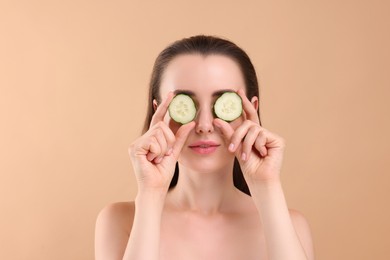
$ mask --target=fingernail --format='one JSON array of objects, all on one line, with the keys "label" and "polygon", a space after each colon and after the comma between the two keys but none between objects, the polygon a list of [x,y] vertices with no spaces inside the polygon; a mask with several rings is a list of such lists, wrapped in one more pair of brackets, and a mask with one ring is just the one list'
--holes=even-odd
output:
[{"label": "fingernail", "polygon": [[246,154],[244,153],[242,153],[241,158],[244,162],[246,159]]},{"label": "fingernail", "polygon": [[234,151],[234,146],[235,146],[232,142],[229,146],[229,150],[232,151]]}]

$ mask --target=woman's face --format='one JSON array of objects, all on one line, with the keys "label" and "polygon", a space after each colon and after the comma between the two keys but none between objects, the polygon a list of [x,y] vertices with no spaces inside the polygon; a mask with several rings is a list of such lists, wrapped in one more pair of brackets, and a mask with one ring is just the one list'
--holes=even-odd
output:
[{"label": "woman's face", "polygon": [[[197,108],[197,114],[195,120],[196,126],[189,135],[179,158],[179,163],[194,170],[203,172],[216,171],[232,163],[234,155],[227,151],[228,144],[221,133],[213,124],[213,105],[216,99],[225,91],[236,91],[240,89],[245,89],[245,85],[243,77],[239,67],[233,60],[228,57],[220,55],[213,55],[203,56],[195,54],[189,54],[176,57],[168,64],[163,76],[160,88],[161,99],[165,99],[170,91],[177,93],[185,92],[190,93],[196,104]],[[180,125],[171,119],[168,112],[164,119],[175,134]],[[230,123],[233,128],[237,128],[243,121],[243,116]]]}]

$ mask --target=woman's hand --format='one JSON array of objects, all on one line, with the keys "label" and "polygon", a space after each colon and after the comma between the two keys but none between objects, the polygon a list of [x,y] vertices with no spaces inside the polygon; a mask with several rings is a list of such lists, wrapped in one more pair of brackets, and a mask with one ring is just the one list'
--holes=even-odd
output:
[{"label": "woman's hand", "polygon": [[138,185],[139,191],[153,191],[166,193],[174,173],[176,163],[180,153],[189,133],[194,127],[194,122],[189,123],[181,126],[175,135],[171,130],[167,124],[163,122],[165,116],[169,105],[173,97],[173,93],[171,91],[166,98],[157,109],[151,121],[149,130],[143,135],[132,143],[129,148],[129,153],[134,169]]},{"label": "woman's hand", "polygon": [[221,131],[224,136],[230,151],[234,153],[239,162],[245,178],[248,184],[255,183],[267,183],[280,180],[279,177],[282,163],[285,144],[282,138],[270,132],[261,126],[258,117],[257,112],[253,105],[245,95],[244,90],[239,90],[238,93],[242,99],[245,119],[243,123],[234,130],[232,125],[220,119],[214,119],[214,123]]}]

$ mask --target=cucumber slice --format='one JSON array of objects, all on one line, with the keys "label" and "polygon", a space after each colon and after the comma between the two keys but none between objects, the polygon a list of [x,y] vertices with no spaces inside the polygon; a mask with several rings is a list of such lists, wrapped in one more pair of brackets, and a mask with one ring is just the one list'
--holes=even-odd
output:
[{"label": "cucumber slice", "polygon": [[241,116],[243,110],[242,107],[242,102],[241,98],[237,93],[233,92],[225,92],[215,101],[214,106],[214,112],[217,117],[225,121],[229,122],[234,120]]},{"label": "cucumber slice", "polygon": [[190,122],[195,119],[196,113],[196,107],[194,102],[192,98],[189,96],[185,94],[178,94],[171,101],[168,109],[170,117],[175,121],[181,124],[185,124]]}]

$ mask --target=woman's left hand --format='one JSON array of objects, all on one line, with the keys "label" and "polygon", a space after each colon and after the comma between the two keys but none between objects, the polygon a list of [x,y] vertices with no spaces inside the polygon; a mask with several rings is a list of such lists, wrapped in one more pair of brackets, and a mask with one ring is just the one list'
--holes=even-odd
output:
[{"label": "woman's left hand", "polygon": [[242,99],[244,112],[244,121],[235,129],[231,126],[235,123],[229,123],[217,118],[214,121],[214,125],[219,128],[226,139],[229,151],[234,153],[240,164],[244,176],[248,184],[253,183],[267,183],[279,180],[283,157],[285,143],[282,138],[260,126],[260,124],[256,109],[246,96],[243,90],[239,90],[238,93]]}]

